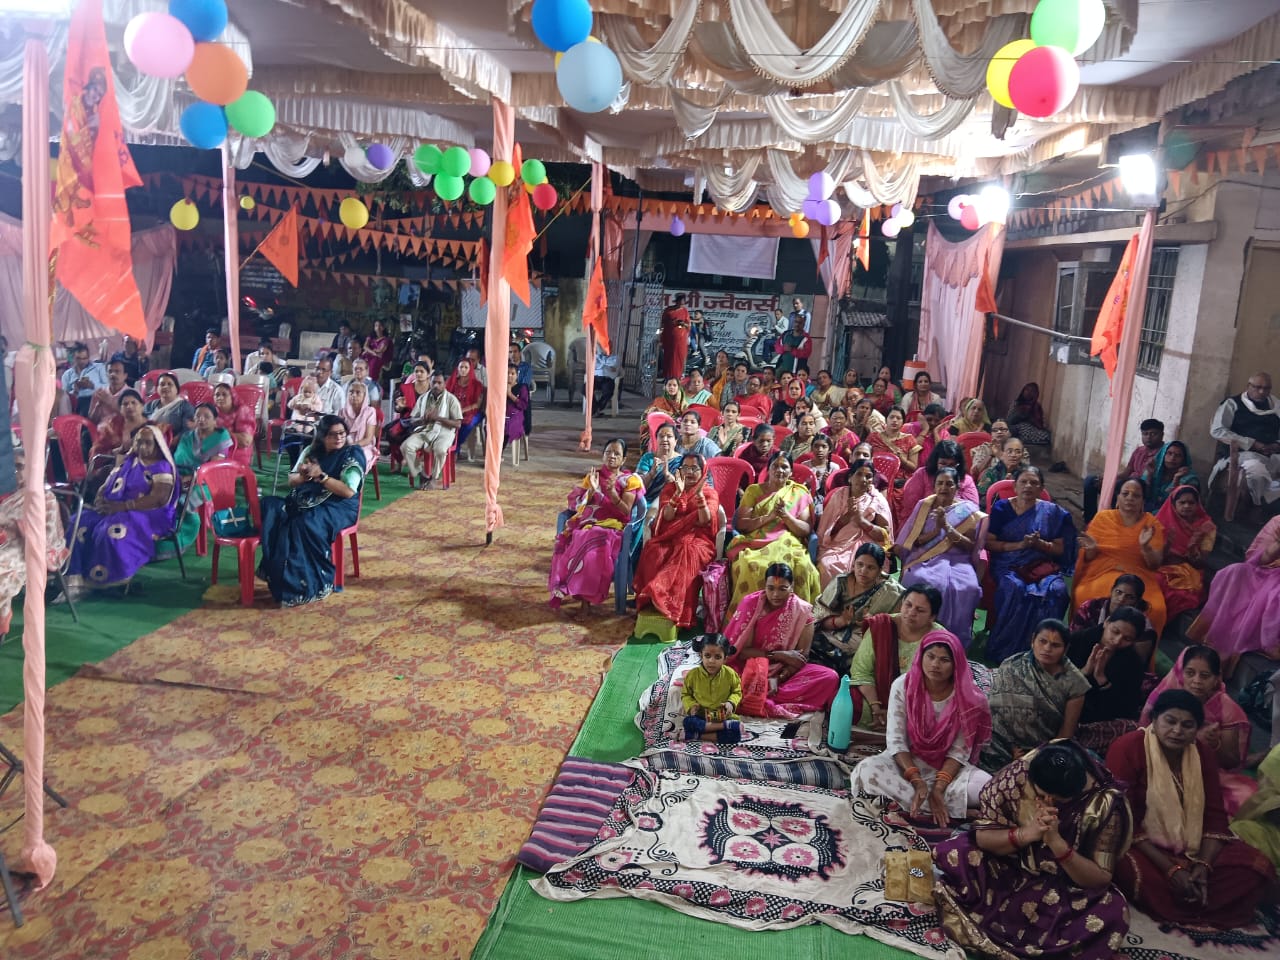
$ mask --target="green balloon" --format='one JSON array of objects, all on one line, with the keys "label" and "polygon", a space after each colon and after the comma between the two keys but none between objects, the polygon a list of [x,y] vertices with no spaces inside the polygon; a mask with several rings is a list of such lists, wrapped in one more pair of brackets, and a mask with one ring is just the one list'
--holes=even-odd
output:
[{"label": "green balloon", "polygon": [[276,111],[270,99],[260,92],[248,90],[238,99],[224,108],[228,123],[244,136],[251,138],[260,138],[265,136],[275,127]]},{"label": "green balloon", "polygon": [[540,160],[534,159],[524,160],[521,169],[521,178],[525,184],[532,186],[538,185],[546,181],[547,177],[545,165]]},{"label": "green balloon", "polygon": [[443,156],[443,152],[436,146],[432,144],[422,144],[415,151],[413,157],[414,163],[421,173],[428,175],[433,175],[440,172],[440,167]]},{"label": "green balloon", "polygon": [[1078,56],[1093,46],[1105,25],[1106,11],[1103,0],[1040,0],[1030,20],[1030,38],[1039,46],[1055,46],[1066,50],[1074,56]]},{"label": "green balloon", "polygon": [[471,165],[470,154],[466,148],[459,146],[452,146],[445,151],[440,166],[440,172],[445,175],[460,178],[467,174]]},{"label": "green balloon", "polygon": [[452,201],[461,197],[464,191],[464,180],[459,176],[455,176],[444,173],[436,175],[434,182],[435,191],[440,199],[446,201]]},{"label": "green balloon", "polygon": [[480,177],[472,180],[468,189],[468,196],[475,203],[482,206],[491,204],[495,199],[497,187],[488,177]]},{"label": "green balloon", "polygon": [[1199,145],[1185,133],[1176,130],[1169,133],[1163,144],[1164,165],[1166,169],[1175,170],[1182,170],[1195,160],[1199,150]]}]

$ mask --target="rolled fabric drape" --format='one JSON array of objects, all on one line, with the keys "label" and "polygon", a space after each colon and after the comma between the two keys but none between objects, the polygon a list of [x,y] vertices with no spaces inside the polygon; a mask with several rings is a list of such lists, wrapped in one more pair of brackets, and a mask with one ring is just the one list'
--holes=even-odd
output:
[{"label": "rolled fabric drape", "polygon": [[[484,339],[486,364],[493,384],[486,392],[485,414],[487,422],[484,473],[486,539],[490,539],[494,531],[505,523],[498,499],[505,417],[505,373],[510,355],[510,327],[511,289],[504,272],[508,206],[508,191],[500,188],[491,207],[490,219],[492,251],[489,260],[488,297]],[[493,156],[499,158],[515,158],[515,116],[510,105],[495,97],[492,101],[493,121]]]},{"label": "rolled fabric drape", "polygon": [[952,48],[951,43],[934,10],[933,0],[913,0],[913,12],[919,35],[919,41],[929,72],[940,90],[952,97],[960,99],[974,97],[985,88],[986,71],[991,59],[1003,46],[1017,38],[1022,33],[1027,21],[1024,15],[1002,15],[988,22],[980,48],[969,54],[959,54]]},{"label": "rolled fabric drape", "polygon": [[926,139],[939,139],[956,130],[973,109],[975,104],[975,98],[961,99],[948,98],[947,104],[933,114],[921,114],[916,111],[901,81],[894,80],[889,82],[888,86],[897,121],[913,135]]},{"label": "rolled fabric drape", "polygon": [[354,136],[348,133],[343,133],[340,138],[345,153],[338,160],[346,171],[359,181],[369,183],[377,183],[386,180],[395,170],[412,144],[406,137],[393,137],[383,141],[394,157],[394,161],[387,169],[380,169],[372,165],[367,159],[364,146],[357,142]]},{"label": "rolled fabric drape", "polygon": [[758,183],[755,176],[762,159],[759,154],[751,154],[740,168],[727,172],[723,166],[710,163],[700,165],[698,173],[706,182],[709,190],[718,205],[723,209],[734,211],[744,209],[753,204],[758,188]]},{"label": "rolled fabric drape", "polygon": [[716,117],[719,108],[730,92],[726,86],[709,106],[704,106],[694,103],[674,88],[670,89],[671,108],[677,123],[687,140],[699,139],[710,127]]},{"label": "rolled fabric drape", "polygon": [[638,30],[628,17],[608,14],[601,14],[597,20],[602,39],[614,52],[621,64],[624,76],[630,80],[647,85],[669,83],[676,68],[682,60],[692,34],[692,29],[702,5],[702,0],[682,0],[680,6],[656,42],[650,47],[646,47]]},{"label": "rolled fabric drape", "polygon": [[856,52],[879,12],[880,0],[849,0],[825,35],[807,50],[801,50],[780,26],[769,9],[766,0],[728,0],[732,27],[752,64],[761,73],[776,83],[794,87],[813,86],[832,75]]},{"label": "rolled fabric drape", "polygon": [[801,111],[793,107],[787,97],[774,95],[765,99],[765,108],[769,116],[785,134],[805,143],[813,143],[827,140],[850,125],[858,115],[868,92],[865,87],[849,94],[837,108],[824,114],[807,117],[801,116]]}]

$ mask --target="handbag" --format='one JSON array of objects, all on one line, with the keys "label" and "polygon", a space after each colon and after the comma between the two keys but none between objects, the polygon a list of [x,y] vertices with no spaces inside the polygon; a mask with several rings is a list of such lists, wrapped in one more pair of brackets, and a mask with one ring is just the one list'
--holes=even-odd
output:
[{"label": "handbag", "polygon": [[212,525],[216,536],[221,537],[234,538],[250,536],[256,532],[247,504],[232,507],[214,511],[211,518]]},{"label": "handbag", "polygon": [[919,903],[932,905],[933,901],[933,863],[929,850],[886,850],[884,855],[885,875],[885,899],[891,901]]},{"label": "handbag", "polygon": [[1041,559],[1017,568],[1014,572],[1024,583],[1034,584],[1047,577],[1059,572],[1060,568],[1056,562],[1046,559]]}]

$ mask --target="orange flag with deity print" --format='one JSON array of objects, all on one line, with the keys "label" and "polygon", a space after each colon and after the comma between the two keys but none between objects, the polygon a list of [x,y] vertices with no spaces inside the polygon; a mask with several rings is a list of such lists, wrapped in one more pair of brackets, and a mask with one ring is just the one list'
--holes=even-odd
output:
[{"label": "orange flag with deity print", "polygon": [[[530,290],[528,260],[536,235],[533,221],[530,197],[518,175],[510,190],[510,194],[513,198],[508,209],[502,259],[502,274],[513,292],[527,308],[530,304]],[[512,162],[518,172],[521,168],[522,163],[520,147],[516,145]]]},{"label": "orange flag with deity print", "polygon": [[259,250],[294,287],[298,287],[299,246],[298,221],[296,209],[291,208],[260,244]]},{"label": "orange flag with deity print", "polygon": [[602,257],[597,256],[589,283],[583,314],[583,329],[594,329],[596,337],[596,341],[608,355],[611,351],[608,327],[608,307],[607,294],[602,271]]},{"label": "orange flag with deity print", "polygon": [[1114,378],[1132,281],[1132,264],[1139,242],[1139,235],[1135,232],[1127,245],[1119,268],[1099,312],[1091,339],[1090,356],[1099,356],[1109,380]]},{"label": "orange flag with deity print", "polygon": [[81,0],[72,18],[68,35],[64,84],[64,115],[55,178],[50,237],[51,256],[56,257],[55,277],[94,319],[104,326],[143,341],[146,336],[144,313],[133,269],[131,250],[131,227],[124,189],[143,185],[125,143],[102,16],[102,0]]}]

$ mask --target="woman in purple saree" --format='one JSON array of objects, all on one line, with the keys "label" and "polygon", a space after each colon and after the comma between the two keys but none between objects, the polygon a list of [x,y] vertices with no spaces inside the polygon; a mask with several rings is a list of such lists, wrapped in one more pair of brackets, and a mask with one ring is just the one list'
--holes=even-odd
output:
[{"label": "woman in purple saree", "polygon": [[924,583],[937,588],[942,593],[943,603],[937,620],[967,647],[972,637],[974,615],[981,598],[980,579],[976,567],[986,534],[986,516],[973,503],[957,497],[957,470],[945,467],[938,470],[934,483],[935,493],[919,501],[899,533],[895,552],[904,560],[901,581],[904,585]]},{"label": "woman in purple saree", "polygon": [[594,467],[568,497],[568,508],[574,512],[555,541],[548,584],[551,608],[558,610],[566,599],[579,599],[585,611],[590,604],[604,602],[608,595],[622,542],[622,530],[629,521],[636,498],[642,496],[643,484],[639,476],[623,469],[626,453],[625,441],[617,437],[607,443],[603,451],[601,467]]},{"label": "woman in purple saree", "polygon": [[947,936],[973,956],[1045,960],[1109,960],[1120,953],[1130,924],[1126,899],[1113,884],[1113,873],[1132,841],[1132,820],[1127,802],[1109,772],[1072,741],[1059,739],[1037,749],[999,771],[981,793],[980,814],[973,829],[938,844],[933,855],[939,876],[934,885],[935,905]]},{"label": "woman in purple saree", "polygon": [[137,429],[130,454],[109,474],[91,508],[84,509],[70,562],[69,575],[84,578],[94,587],[103,587],[124,583],[155,556],[155,540],[173,532],[179,492],[175,465],[160,430],[151,424]]},{"label": "woman in purple saree", "polygon": [[1027,648],[1036,624],[1044,620],[1061,618],[1070,600],[1067,580],[1074,568],[1077,549],[1076,531],[1070,514],[1056,503],[1039,499],[1044,479],[1038,466],[1025,466],[1015,475],[1015,497],[997,502],[992,509],[986,546],[995,587],[995,619],[986,644],[986,658],[994,665]]}]

